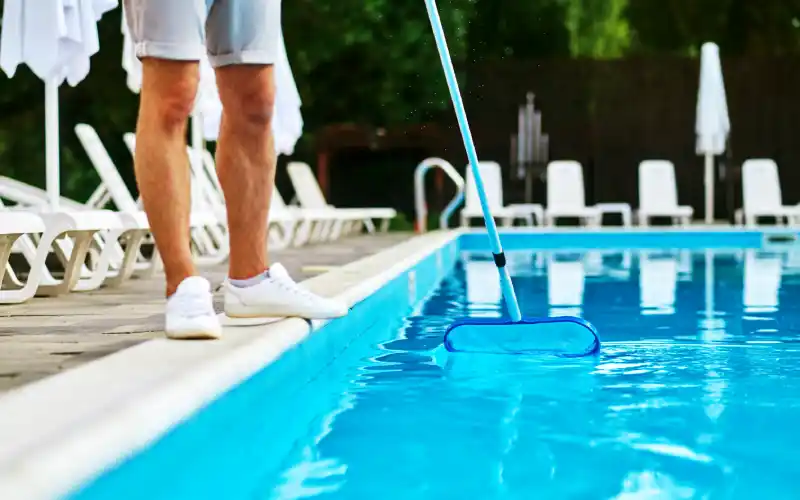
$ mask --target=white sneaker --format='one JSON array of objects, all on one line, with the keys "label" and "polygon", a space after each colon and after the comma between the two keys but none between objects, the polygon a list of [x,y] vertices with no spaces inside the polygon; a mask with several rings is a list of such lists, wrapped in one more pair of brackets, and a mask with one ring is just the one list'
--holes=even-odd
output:
[{"label": "white sneaker", "polygon": [[273,264],[270,268],[268,277],[258,284],[246,287],[237,287],[226,281],[225,286],[225,312],[227,316],[234,318],[246,318],[297,317],[308,319],[329,319],[345,316],[348,312],[347,305],[338,301],[321,297],[303,288],[293,281],[283,266],[279,264]]},{"label": "white sneaker", "polygon": [[183,280],[173,295],[167,300],[165,330],[167,337],[174,339],[217,339],[221,337],[222,329],[218,318],[213,307],[213,300],[210,283],[205,279],[197,275]]}]

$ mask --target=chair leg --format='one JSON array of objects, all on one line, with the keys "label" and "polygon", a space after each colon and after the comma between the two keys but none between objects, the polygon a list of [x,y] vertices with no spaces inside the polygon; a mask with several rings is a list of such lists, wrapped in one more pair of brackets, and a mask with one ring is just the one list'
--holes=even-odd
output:
[{"label": "chair leg", "polygon": [[0,291],[0,303],[10,304],[13,303],[22,303],[32,298],[37,292],[40,284],[45,276],[49,274],[46,267],[46,259],[55,244],[56,239],[64,233],[64,227],[54,226],[48,228],[40,237],[33,256],[29,261],[30,269],[26,282],[22,287],[14,290],[4,290]]},{"label": "chair leg", "polygon": [[12,235],[0,235],[0,285],[1,287],[5,277],[6,267],[12,251],[14,243],[19,237],[19,233]]},{"label": "chair leg", "polygon": [[365,219],[362,221],[368,233],[372,234],[376,232],[376,228],[374,222],[370,219]]},{"label": "chair leg", "polygon": [[[75,283],[74,287],[69,291],[87,291],[94,290],[100,287],[106,279],[110,278],[109,273],[112,258],[114,255],[114,246],[109,242],[117,242],[123,234],[123,230],[108,231],[106,238],[107,243],[100,252],[100,256],[95,267],[91,272],[90,276],[86,278],[79,276]],[[117,274],[118,275],[123,272],[122,266]],[[128,251],[123,257],[123,262],[127,257]],[[94,239],[94,235],[92,235],[92,240]]]},{"label": "chair leg", "polygon": [[106,278],[104,285],[111,287],[117,287],[130,278],[133,274],[139,253],[147,232],[135,229],[124,232],[120,238],[126,240],[125,252],[116,275]]},{"label": "chair leg", "polygon": [[52,285],[39,286],[38,294],[44,296],[53,296],[67,293],[75,289],[80,279],[81,269],[84,264],[85,260],[93,239],[93,233],[77,231],[69,231],[66,236],[73,239],[74,243],[73,247],[68,259],[64,264],[65,266],[63,278]]}]

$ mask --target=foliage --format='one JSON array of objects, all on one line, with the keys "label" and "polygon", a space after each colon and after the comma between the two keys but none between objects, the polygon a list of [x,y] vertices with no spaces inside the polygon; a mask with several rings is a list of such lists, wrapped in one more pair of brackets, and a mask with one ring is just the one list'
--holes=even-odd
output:
[{"label": "foliage", "polygon": [[637,52],[646,54],[657,53],[669,53],[687,55],[697,55],[702,44],[707,41],[716,41],[724,55],[799,53],[800,43],[800,0],[776,0],[760,2],[749,0],[636,0],[629,3],[627,15],[633,29],[634,47]]},{"label": "foliage", "polygon": [[562,0],[521,1],[517,0],[476,0],[473,17],[469,25],[469,59],[473,62],[495,59],[516,58],[527,59],[549,57],[569,57],[569,34],[564,23],[565,5]]},{"label": "foliage", "polygon": [[[572,0],[440,0],[439,8],[455,65],[494,59],[566,57],[611,58],[635,54],[660,54],[695,55],[703,41],[715,40],[725,55],[799,53],[800,0]],[[351,122],[380,126],[435,121],[448,111],[449,100],[422,0],[294,0],[283,3],[283,25],[290,62],[301,92],[307,138],[326,123]],[[84,200],[98,182],[72,130],[78,121],[94,125],[132,188],[131,158],[120,139],[123,133],[134,129],[137,97],[127,90],[120,62],[121,46],[120,9],[105,16],[100,23],[101,52],[92,58],[92,71],[87,79],[75,88],[65,86],[60,89],[63,193]],[[41,186],[44,182],[44,123],[43,84],[23,66],[12,80],[0,75],[0,173]]]},{"label": "foliage", "polygon": [[[312,129],[329,122],[364,122],[378,126],[401,122],[422,122],[445,107],[449,100],[424,3],[387,0],[339,0],[332,2],[313,0],[294,0],[283,4],[284,33],[292,67],[299,85],[305,108],[315,110],[308,117],[308,126]],[[473,0],[449,0],[438,6],[452,58],[456,64],[465,57],[468,25],[472,17]]]},{"label": "foliage", "polygon": [[599,2],[594,0],[564,0],[567,6],[565,14],[565,24],[570,36],[570,53],[576,57],[585,57],[598,59],[619,57],[624,55],[630,44],[630,28],[625,15],[629,0],[604,0]]}]

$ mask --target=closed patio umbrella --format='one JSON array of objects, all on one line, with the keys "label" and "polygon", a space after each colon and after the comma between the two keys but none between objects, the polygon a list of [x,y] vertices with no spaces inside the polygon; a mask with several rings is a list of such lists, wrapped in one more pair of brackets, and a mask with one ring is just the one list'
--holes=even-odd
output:
[{"label": "closed patio umbrella", "polygon": [[721,154],[725,151],[730,125],[726,96],[718,45],[708,42],[702,46],[701,57],[700,80],[698,94],[696,124],[697,145],[696,150],[697,154],[705,157],[705,221],[708,225],[714,222],[714,156]]},{"label": "closed patio umbrella", "polygon": [[0,38],[0,67],[9,77],[13,77],[19,64],[26,64],[45,84],[46,184],[51,211],[58,210],[60,194],[60,154],[58,88],[65,80],[74,87],[88,75],[91,56],[99,51],[99,42],[96,24],[103,14],[118,6],[118,0],[4,0],[2,31]]}]

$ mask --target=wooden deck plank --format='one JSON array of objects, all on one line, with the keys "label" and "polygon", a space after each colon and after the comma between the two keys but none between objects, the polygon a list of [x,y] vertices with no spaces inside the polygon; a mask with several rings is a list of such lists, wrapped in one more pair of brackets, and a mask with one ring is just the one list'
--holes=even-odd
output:
[{"label": "wooden deck plank", "polygon": [[[70,294],[59,297],[36,298],[23,304],[0,306],[0,393],[163,335],[164,284],[163,274],[147,280],[130,280],[119,288]],[[405,233],[389,233],[350,238],[330,244],[310,246],[273,252],[272,260],[283,264],[298,282],[323,272],[326,266],[339,266],[378,252],[408,239],[412,235]],[[221,284],[226,275],[226,264],[200,270],[216,286]],[[221,311],[221,297],[218,292],[215,296],[215,307]]]}]

